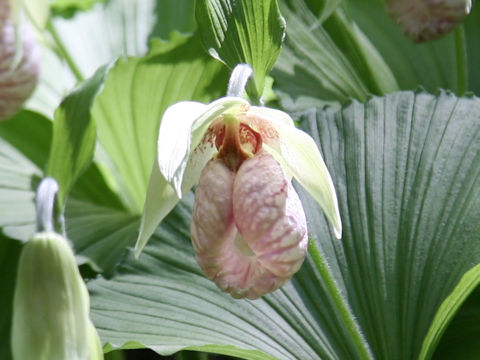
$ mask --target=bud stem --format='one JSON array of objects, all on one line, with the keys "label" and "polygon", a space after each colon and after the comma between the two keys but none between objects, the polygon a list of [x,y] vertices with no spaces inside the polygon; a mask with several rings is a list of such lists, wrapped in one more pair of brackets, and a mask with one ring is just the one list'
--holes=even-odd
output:
[{"label": "bud stem", "polygon": [[39,186],[37,190],[36,204],[37,216],[37,232],[54,232],[54,219],[53,219],[55,199],[56,194],[59,188],[56,180],[50,177],[46,177],[48,178],[43,179]]},{"label": "bud stem", "polygon": [[67,50],[64,45],[57,32],[51,20],[49,20],[47,24],[47,29],[52,37],[60,53],[63,57],[75,77],[79,82],[84,80],[83,76]]}]

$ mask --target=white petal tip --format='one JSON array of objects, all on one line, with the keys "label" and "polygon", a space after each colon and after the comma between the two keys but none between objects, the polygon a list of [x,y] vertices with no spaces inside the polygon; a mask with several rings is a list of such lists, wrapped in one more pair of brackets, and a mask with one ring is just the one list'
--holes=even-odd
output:
[{"label": "white petal tip", "polygon": [[183,196],[182,197],[182,192],[181,188],[175,188],[175,192],[178,199],[181,200]]},{"label": "white petal tip", "polygon": [[342,228],[340,227],[334,227],[334,234],[336,238],[340,240],[342,237]]},{"label": "white petal tip", "polygon": [[134,249],[134,255],[135,259],[138,259],[145,246],[148,241],[148,238],[146,241],[143,235],[142,227],[141,227],[139,236],[138,236]]},{"label": "white petal tip", "polygon": [[143,247],[137,246],[135,246],[134,251],[134,255],[135,259],[138,259],[143,249]]},{"label": "white petal tip", "polygon": [[178,181],[180,180],[177,178],[173,178],[173,179],[169,181],[175,192],[175,194],[179,201],[180,200],[181,200],[183,195],[182,192],[182,181]]}]

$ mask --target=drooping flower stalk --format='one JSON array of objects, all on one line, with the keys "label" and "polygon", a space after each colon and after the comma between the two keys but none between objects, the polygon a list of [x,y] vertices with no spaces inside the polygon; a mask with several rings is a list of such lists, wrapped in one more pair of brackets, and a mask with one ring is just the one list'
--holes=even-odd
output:
[{"label": "drooping flower stalk", "polygon": [[22,22],[15,24],[11,16],[9,4],[9,0],[0,0],[0,120],[5,120],[20,110],[23,104],[29,97],[32,93],[38,81],[40,69],[40,50],[29,24]]}]

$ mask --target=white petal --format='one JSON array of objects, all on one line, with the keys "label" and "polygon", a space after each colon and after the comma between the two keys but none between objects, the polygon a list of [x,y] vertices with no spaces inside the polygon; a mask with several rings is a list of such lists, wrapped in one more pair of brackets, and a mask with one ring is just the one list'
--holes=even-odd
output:
[{"label": "white petal", "polygon": [[181,186],[188,162],[189,156],[200,143],[209,126],[215,118],[225,113],[237,113],[243,111],[242,108],[248,108],[248,102],[240,98],[230,97],[225,97],[206,105],[194,102],[180,102],[168,108],[163,117],[160,127],[158,142],[158,162],[160,169],[166,180],[172,184],[179,197],[181,197]]},{"label": "white petal", "polygon": [[337,238],[341,238],[342,226],[339,211],[337,198],[331,177],[320,153],[313,139],[306,133],[296,128],[278,122],[275,126],[280,138],[279,144],[264,144],[265,149],[279,162],[287,173],[295,178],[310,194],[319,204],[323,210],[326,216],[333,226]]}]

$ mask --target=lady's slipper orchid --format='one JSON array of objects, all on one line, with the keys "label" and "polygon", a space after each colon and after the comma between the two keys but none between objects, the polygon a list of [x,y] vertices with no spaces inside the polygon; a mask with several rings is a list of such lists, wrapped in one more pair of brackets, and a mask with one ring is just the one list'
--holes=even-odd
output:
[{"label": "lady's slipper orchid", "polygon": [[40,70],[40,49],[35,40],[33,32],[28,23],[20,22],[15,26],[10,9],[10,0],[0,0],[0,120],[5,120],[19,111],[25,101],[32,93],[37,83]]},{"label": "lady's slipper orchid", "polygon": [[210,160],[202,172],[195,196],[195,203],[191,226],[191,236],[199,264],[206,276],[214,280],[219,288],[237,297],[257,298],[280,287],[299,269],[304,260],[308,244],[308,239],[305,215],[300,201],[290,182],[278,162],[266,152],[260,152],[242,162],[236,172],[221,157]]},{"label": "lady's slipper orchid", "polygon": [[450,31],[458,25],[471,10],[472,0],[386,0],[386,6],[390,17],[398,23],[408,37],[417,42],[421,42],[434,39]]},{"label": "lady's slipper orchid", "polygon": [[337,237],[341,237],[341,224],[336,196],[332,181],[324,162],[312,138],[302,131],[297,129],[289,116],[279,110],[253,106],[241,97],[225,97],[206,105],[195,102],[180,102],[168,108],[163,117],[159,132],[157,160],[153,167],[146,199],[140,232],[135,251],[138,256],[157,226],[183,196],[197,183],[191,230],[192,240],[199,264],[206,276],[214,280],[220,288],[236,297],[256,298],[276,289],[284,283],[300,268],[305,256],[308,242],[305,216],[299,199],[290,182],[292,176],[316,199],[332,224]]}]

